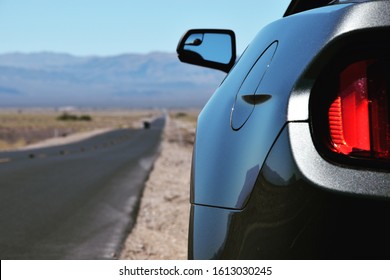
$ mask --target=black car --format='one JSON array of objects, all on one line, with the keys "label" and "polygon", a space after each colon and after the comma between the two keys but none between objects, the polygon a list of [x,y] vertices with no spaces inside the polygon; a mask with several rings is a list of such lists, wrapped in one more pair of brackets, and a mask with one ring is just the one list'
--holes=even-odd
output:
[{"label": "black car", "polygon": [[180,41],[177,51],[181,61],[224,71],[228,74],[199,115],[193,157],[191,181],[191,211],[189,241],[189,259],[390,259],[390,96],[390,1],[333,1],[293,0],[287,9],[283,17],[262,29],[240,57],[236,60],[235,37],[231,30],[196,29],[188,31]]}]

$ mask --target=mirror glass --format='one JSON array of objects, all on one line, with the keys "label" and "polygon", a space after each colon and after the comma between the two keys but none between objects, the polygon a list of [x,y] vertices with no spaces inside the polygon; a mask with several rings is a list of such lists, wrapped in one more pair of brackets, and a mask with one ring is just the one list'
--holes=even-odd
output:
[{"label": "mirror glass", "polygon": [[228,34],[208,33],[198,33],[196,34],[191,34],[185,42],[184,46],[184,50],[193,52],[201,56],[205,60],[219,63],[228,64],[232,57],[232,47],[231,38]]}]

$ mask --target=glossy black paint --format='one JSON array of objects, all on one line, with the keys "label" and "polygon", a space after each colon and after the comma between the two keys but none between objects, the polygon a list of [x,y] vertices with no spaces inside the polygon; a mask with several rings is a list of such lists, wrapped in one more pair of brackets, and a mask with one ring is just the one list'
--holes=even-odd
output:
[{"label": "glossy black paint", "polygon": [[390,247],[390,230],[387,225],[387,218],[390,213],[390,204],[386,201],[373,200],[362,197],[358,198],[312,187],[312,182],[307,180],[300,171],[295,160],[294,149],[291,144],[291,138],[296,136],[294,129],[294,124],[289,124],[285,128],[274,145],[260,172],[253,192],[244,210],[236,210],[197,205],[192,205],[189,239],[189,259],[388,259]]},{"label": "glossy black paint", "polygon": [[[245,78],[238,91],[236,95],[234,104],[232,108],[231,115],[231,125],[232,129],[236,131],[243,127],[243,126],[251,115],[256,105],[263,103],[269,100],[273,96],[259,92],[259,88],[266,73],[271,64],[273,58],[277,49],[278,44],[279,43],[275,41],[269,46],[266,49],[260,56],[254,64]],[[268,98],[264,98],[265,95]]]},{"label": "glossy black paint", "polygon": [[[390,35],[390,1],[369,1],[357,4],[347,1],[347,3],[331,5],[299,13],[293,12],[288,16],[273,23],[261,30],[208,102],[199,116],[193,158],[191,181],[191,200],[192,206],[189,239],[189,258],[200,259],[234,259],[261,258],[265,259],[326,258],[384,258],[389,255],[390,244],[386,236],[390,233],[384,221],[390,214],[389,202],[390,194],[390,173],[386,170],[370,169],[331,161],[318,152],[313,140],[311,116],[317,113],[310,100],[315,93],[313,89],[324,67],[342,50],[347,51],[356,38],[375,39],[372,34]],[[383,246],[387,251],[379,251],[378,246]]]},{"label": "glossy black paint", "polygon": [[[338,19],[348,5],[339,5],[335,7],[326,7],[319,12],[296,16],[277,21],[262,30],[249,46],[238,62],[211,98],[199,116],[194,156],[193,171],[194,175],[192,185],[193,192],[192,203],[236,209],[242,209],[245,204],[252,189],[258,173],[270,148],[284,124],[288,121],[288,104],[290,92],[298,79],[312,59],[330,39],[333,28],[326,27],[326,30],[318,31],[325,28],[319,23],[325,21],[334,22],[331,15]],[[236,97],[250,71],[266,49],[277,41],[277,49],[273,56],[271,65],[266,72],[256,90],[256,94],[266,94],[270,96],[269,100],[253,108],[248,119],[248,111],[241,110],[245,116],[237,116],[232,109],[235,103]],[[296,34],[308,26],[312,27],[304,33],[305,37],[297,41]],[[240,126],[231,125],[233,119],[239,119]],[[307,40],[312,41],[309,45]],[[305,48],[305,52],[300,51]]]}]

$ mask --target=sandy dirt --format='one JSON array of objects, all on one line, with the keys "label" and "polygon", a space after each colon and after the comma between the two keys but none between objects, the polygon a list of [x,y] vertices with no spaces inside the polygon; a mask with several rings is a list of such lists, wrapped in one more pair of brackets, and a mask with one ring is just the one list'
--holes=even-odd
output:
[{"label": "sandy dirt", "polygon": [[26,149],[44,147],[55,145],[60,145],[79,141],[103,132],[113,129],[134,128],[143,127],[143,121],[149,119],[153,119],[163,113],[159,110],[145,110],[103,109],[99,110],[85,109],[74,110],[68,113],[49,108],[27,108],[22,110],[2,108],[0,111],[0,151],[11,151],[21,149]]},{"label": "sandy dirt", "polygon": [[156,260],[164,260],[187,259],[187,247],[189,212],[190,208],[189,199],[190,168],[191,164],[192,150],[195,131],[194,126],[189,123],[174,119],[168,119],[164,133],[161,152],[159,157],[156,161],[153,169],[146,184],[140,206],[139,213],[136,224],[126,241],[119,259]]},{"label": "sandy dirt", "polygon": [[63,145],[77,142],[90,138],[97,135],[105,133],[113,129],[98,129],[92,131],[76,133],[70,135],[66,137],[62,137],[51,138],[41,141],[37,143],[18,148],[17,150],[25,150],[41,148],[55,146]]},{"label": "sandy dirt", "polygon": [[[65,137],[56,137],[50,138],[40,141],[37,143],[31,144],[15,149],[16,150],[25,150],[43,148],[54,146],[64,145],[78,142],[113,130],[116,128],[114,127],[110,128],[105,128],[90,130],[92,131],[79,132],[68,135]],[[149,118],[142,118],[138,120],[132,122],[131,127],[134,128],[143,128],[143,121],[152,121],[154,118],[154,116]]]}]

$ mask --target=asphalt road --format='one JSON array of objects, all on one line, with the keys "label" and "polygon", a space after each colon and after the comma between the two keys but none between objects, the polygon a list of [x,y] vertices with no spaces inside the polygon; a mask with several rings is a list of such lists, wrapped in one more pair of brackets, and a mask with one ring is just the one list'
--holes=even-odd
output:
[{"label": "asphalt road", "polygon": [[163,117],[152,122],[150,129],[118,130],[97,136],[77,143],[61,146],[16,152],[0,153],[0,259],[115,259],[127,234],[132,227],[138,210],[139,198],[148,175],[159,150],[162,131],[165,121]]}]

